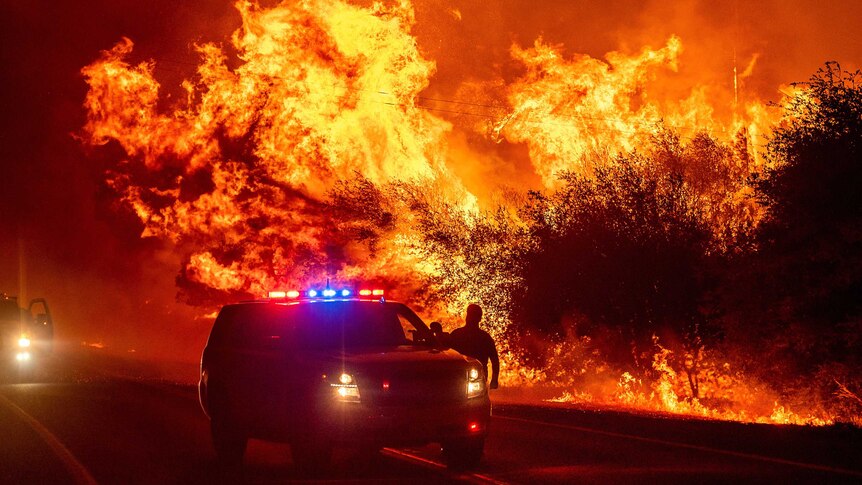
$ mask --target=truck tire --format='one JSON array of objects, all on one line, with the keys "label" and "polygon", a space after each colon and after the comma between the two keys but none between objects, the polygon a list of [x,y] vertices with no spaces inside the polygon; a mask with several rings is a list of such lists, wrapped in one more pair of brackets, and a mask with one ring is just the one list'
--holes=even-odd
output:
[{"label": "truck tire", "polygon": [[238,466],[242,464],[243,458],[247,447],[248,439],[247,435],[238,427],[216,414],[210,422],[213,447],[215,451],[218,462],[227,466]]}]

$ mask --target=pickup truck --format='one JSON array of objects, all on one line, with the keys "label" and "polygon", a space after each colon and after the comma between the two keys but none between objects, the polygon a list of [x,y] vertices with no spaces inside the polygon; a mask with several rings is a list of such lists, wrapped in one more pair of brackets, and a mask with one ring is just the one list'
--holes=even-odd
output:
[{"label": "pickup truck", "polygon": [[38,298],[31,300],[26,308],[20,307],[16,297],[1,294],[0,299],[0,369],[23,378],[30,375],[41,358],[53,349],[53,322],[47,302],[44,298]]},{"label": "pickup truck", "polygon": [[451,468],[473,468],[481,458],[490,417],[490,404],[484,373],[479,362],[440,346],[424,322],[405,305],[382,298],[382,290],[339,291],[310,289],[303,298],[299,292],[273,292],[270,299],[224,306],[218,315],[202,357],[199,391],[201,404],[211,423],[213,444],[218,458],[226,463],[241,464],[249,437],[290,443],[295,464],[301,468],[318,469],[327,465],[332,446],[346,445],[374,452],[382,447],[441,443],[443,458]]}]

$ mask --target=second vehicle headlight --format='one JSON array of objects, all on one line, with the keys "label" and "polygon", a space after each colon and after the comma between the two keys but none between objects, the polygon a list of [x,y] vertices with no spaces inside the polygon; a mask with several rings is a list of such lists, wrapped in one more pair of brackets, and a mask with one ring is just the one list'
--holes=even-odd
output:
[{"label": "second vehicle headlight", "polygon": [[21,336],[18,340],[18,346],[21,348],[26,348],[30,347],[31,343],[31,340],[26,336]]}]

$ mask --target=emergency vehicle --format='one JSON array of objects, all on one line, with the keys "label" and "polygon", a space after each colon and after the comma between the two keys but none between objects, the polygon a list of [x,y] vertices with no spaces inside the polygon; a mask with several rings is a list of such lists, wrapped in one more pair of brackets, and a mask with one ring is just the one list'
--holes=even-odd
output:
[{"label": "emergency vehicle", "polygon": [[226,463],[241,464],[249,438],[290,443],[295,465],[316,470],[328,463],[333,446],[344,445],[374,451],[387,446],[418,445],[440,442],[444,459],[450,467],[465,468],[477,465],[482,455],[491,409],[485,376],[478,361],[441,347],[423,321],[405,304],[385,299],[383,290],[326,288],[304,291],[270,292],[269,298],[224,306],[219,312],[202,355],[199,388],[200,402],[211,423],[212,440],[218,459]]},{"label": "emergency vehicle", "polygon": [[11,374],[21,378],[29,377],[37,364],[36,361],[52,349],[53,333],[53,322],[46,300],[42,298],[32,299],[26,309],[19,306],[17,297],[0,294],[0,370],[7,374]]}]

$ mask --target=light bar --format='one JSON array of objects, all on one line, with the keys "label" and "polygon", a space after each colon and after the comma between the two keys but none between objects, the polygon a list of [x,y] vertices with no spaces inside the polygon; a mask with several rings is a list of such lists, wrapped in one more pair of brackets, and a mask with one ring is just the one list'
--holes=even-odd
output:
[{"label": "light bar", "polygon": [[304,293],[297,290],[288,290],[290,291],[277,290],[269,291],[267,295],[269,299],[296,299],[304,296],[310,298],[333,298],[337,296],[343,298],[348,298],[353,296],[355,292],[359,296],[367,297],[372,296],[381,297],[385,294],[383,289],[363,289],[356,291],[350,288],[333,289],[328,287],[324,289],[309,289],[304,291]]}]

